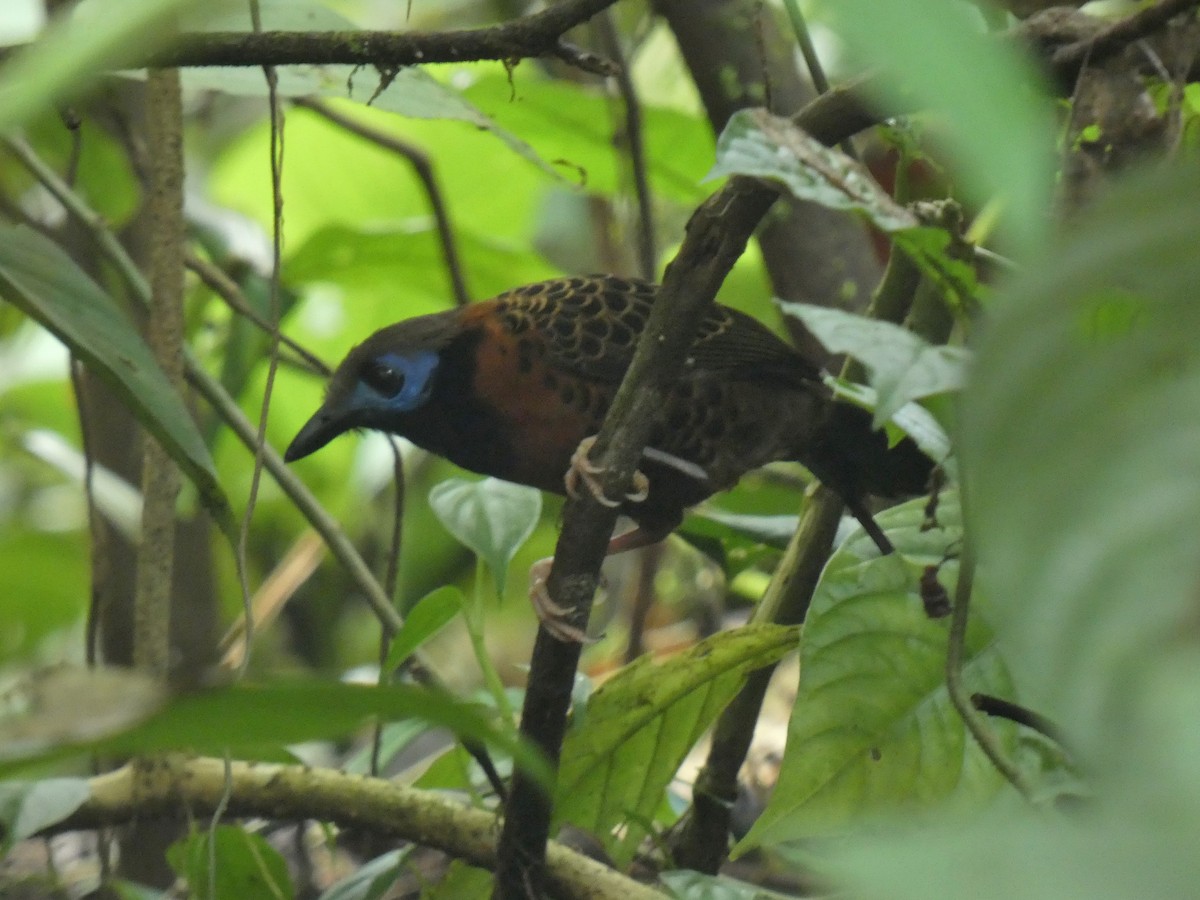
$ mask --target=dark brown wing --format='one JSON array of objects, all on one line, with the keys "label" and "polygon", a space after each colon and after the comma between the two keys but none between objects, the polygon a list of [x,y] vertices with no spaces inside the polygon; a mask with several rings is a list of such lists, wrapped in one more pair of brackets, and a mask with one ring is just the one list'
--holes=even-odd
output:
[{"label": "dark brown wing", "polygon": [[[541,344],[550,363],[581,378],[607,383],[618,383],[627,369],[658,292],[658,286],[641,280],[596,275],[547,281],[517,288],[496,298],[498,313],[515,336],[527,335]],[[688,359],[688,367],[717,372],[727,372],[735,378],[782,380],[787,383],[810,382],[820,378],[816,368],[754,318],[718,304],[708,308]]]}]

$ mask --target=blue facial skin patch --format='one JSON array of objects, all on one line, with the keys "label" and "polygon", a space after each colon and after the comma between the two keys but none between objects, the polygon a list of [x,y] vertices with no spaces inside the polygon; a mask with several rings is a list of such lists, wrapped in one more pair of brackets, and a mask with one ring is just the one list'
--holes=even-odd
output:
[{"label": "blue facial skin patch", "polygon": [[349,405],[357,408],[403,412],[409,412],[423,405],[431,393],[434,373],[440,361],[438,353],[426,349],[403,355],[389,353],[378,358],[378,362],[404,375],[404,384],[394,396],[385,396],[363,381],[359,381],[354,388]]}]

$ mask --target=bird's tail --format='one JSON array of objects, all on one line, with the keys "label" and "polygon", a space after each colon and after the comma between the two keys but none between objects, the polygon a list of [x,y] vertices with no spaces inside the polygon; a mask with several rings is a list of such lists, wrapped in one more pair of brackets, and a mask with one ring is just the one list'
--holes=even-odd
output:
[{"label": "bird's tail", "polygon": [[817,438],[799,458],[822,482],[835,491],[852,507],[869,495],[892,497],[921,494],[926,491],[934,463],[907,437],[889,448],[886,433],[872,427],[872,414],[857,406],[843,402],[835,402],[830,409],[829,415]]}]

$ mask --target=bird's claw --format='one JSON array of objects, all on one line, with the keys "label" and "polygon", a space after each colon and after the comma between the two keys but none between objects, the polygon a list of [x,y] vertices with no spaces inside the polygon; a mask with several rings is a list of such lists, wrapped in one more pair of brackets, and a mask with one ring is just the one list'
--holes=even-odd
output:
[{"label": "bird's claw", "polygon": [[530,601],[541,624],[552,637],[564,643],[575,643],[584,644],[592,642],[585,631],[566,621],[573,610],[556,603],[550,596],[547,585],[547,579],[553,561],[553,557],[540,560],[534,563],[530,570]]},{"label": "bird's claw", "polygon": [[589,492],[597,502],[606,507],[615,508],[626,502],[638,503],[647,499],[649,492],[649,478],[639,470],[633,473],[633,489],[620,500],[614,500],[605,494],[599,477],[606,470],[590,460],[589,455],[596,440],[594,435],[582,440],[572,455],[569,468],[564,478],[565,489],[568,496],[573,499],[578,499],[580,481],[587,487]]}]

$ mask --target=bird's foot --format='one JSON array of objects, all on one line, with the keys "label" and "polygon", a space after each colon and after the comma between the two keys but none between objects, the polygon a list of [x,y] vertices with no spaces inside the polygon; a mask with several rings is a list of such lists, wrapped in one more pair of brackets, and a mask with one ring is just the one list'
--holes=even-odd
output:
[{"label": "bird's foot", "polygon": [[537,616],[542,625],[553,637],[562,642],[586,644],[591,641],[585,631],[567,621],[573,610],[557,603],[550,597],[547,585],[547,580],[554,557],[547,557],[534,563],[530,570],[530,601]]},{"label": "bird's foot", "polygon": [[576,500],[579,496],[579,486],[581,482],[601,505],[610,508],[615,508],[626,502],[638,503],[645,500],[649,493],[649,480],[640,470],[633,473],[633,489],[620,500],[614,500],[605,494],[599,477],[605,471],[604,467],[593,463],[588,456],[596,440],[596,436],[590,436],[582,440],[571,457],[570,466],[564,478],[565,489],[568,496]]}]

